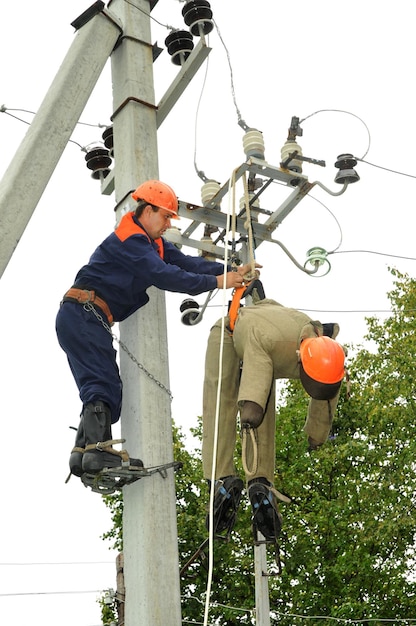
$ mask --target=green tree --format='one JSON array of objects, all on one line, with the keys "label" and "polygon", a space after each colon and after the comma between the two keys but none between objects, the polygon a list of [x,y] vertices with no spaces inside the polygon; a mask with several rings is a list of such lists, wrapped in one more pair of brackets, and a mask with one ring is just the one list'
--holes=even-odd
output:
[{"label": "green tree", "polygon": [[[395,287],[389,294],[392,312],[388,319],[368,318],[367,346],[350,347],[348,363],[352,392],[349,398],[344,384],[331,438],[319,451],[309,453],[302,428],[308,399],[298,380],[288,382],[279,394],[276,435],[276,487],[292,497],[292,504],[281,504],[284,523],[280,544],[281,570],[280,574],[271,551],[269,584],[272,625],[291,626],[308,623],[312,617],[333,618],[378,626],[384,620],[416,619],[415,572],[416,415],[413,360],[416,353],[416,281],[391,269]],[[210,622],[223,626],[254,624],[254,588],[253,547],[249,505],[244,497],[231,542],[215,542]],[[180,430],[175,429],[175,459],[182,461],[184,467],[176,475],[179,550],[182,569],[206,537],[205,522],[208,491],[202,476],[200,453],[186,451]],[[201,622],[207,582],[207,552],[203,552],[186,570],[181,578],[182,609],[184,620]],[[121,549],[121,501],[115,502],[112,496],[106,499],[112,510],[114,526],[106,535]],[[238,464],[242,450],[236,450]],[[193,433],[201,436],[200,427]]]}]

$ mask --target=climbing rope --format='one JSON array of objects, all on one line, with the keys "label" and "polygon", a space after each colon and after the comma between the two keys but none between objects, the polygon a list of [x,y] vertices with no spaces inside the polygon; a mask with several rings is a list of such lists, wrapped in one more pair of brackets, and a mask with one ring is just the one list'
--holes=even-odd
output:
[{"label": "climbing rope", "polygon": [[[258,449],[256,437],[256,429],[248,425],[243,426],[241,434],[242,440],[242,462],[243,468],[247,476],[254,476],[257,471],[258,465]],[[252,466],[249,470],[247,463],[247,444],[249,437],[252,443],[253,453],[253,459]]]}]

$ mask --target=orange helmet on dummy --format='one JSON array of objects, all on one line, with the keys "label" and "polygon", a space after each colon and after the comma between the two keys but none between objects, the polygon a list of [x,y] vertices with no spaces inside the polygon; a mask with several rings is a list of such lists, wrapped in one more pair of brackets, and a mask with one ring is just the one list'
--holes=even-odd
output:
[{"label": "orange helmet on dummy", "polygon": [[325,336],[309,338],[303,340],[300,346],[300,378],[303,385],[308,394],[313,398],[319,400],[329,400],[335,397],[340,387],[345,374],[345,354],[341,345],[329,337]]},{"label": "orange helmet on dummy", "polygon": [[137,201],[141,200],[147,202],[152,205],[163,209],[170,212],[172,214],[172,218],[179,219],[178,212],[178,200],[172,188],[166,184],[156,180],[150,180],[141,184],[132,194],[132,198]]}]

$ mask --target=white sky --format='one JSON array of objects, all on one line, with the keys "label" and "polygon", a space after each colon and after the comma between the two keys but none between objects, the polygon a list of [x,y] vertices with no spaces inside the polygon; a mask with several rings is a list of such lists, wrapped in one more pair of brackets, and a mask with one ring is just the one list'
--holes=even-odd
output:
[{"label": "white sky", "polygon": [[[414,28],[410,0],[336,3],[330,0],[283,3],[272,0],[211,0],[214,16],[230,56],[238,108],[247,125],[263,131],[267,162],[277,166],[292,116],[306,118],[300,143],[304,156],[327,161],[326,169],[307,164],[303,169],[310,181],[319,180],[336,192],[341,188],[333,182],[337,155],[349,152],[381,167],[360,163],[355,167],[362,179],[337,198],[315,187],[310,197],[304,199],[274,234],[303,266],[308,248],[319,246],[331,251],[342,242],[339,251],[364,250],[381,254],[354,253],[331,255],[332,270],[325,278],[312,278],[299,271],[278,245],[264,244],[257,250],[266,295],[288,305],[303,309],[322,321],[338,321],[341,326],[340,342],[361,343],[366,329],[364,318],[375,313],[383,317],[388,307],[387,292],[393,287],[388,264],[413,275],[415,261],[385,256],[415,257],[414,236],[415,143],[413,69]],[[0,518],[0,614],[5,625],[18,626],[31,620],[47,626],[94,626],[99,623],[98,591],[115,586],[115,554],[99,536],[110,527],[109,514],[99,495],[91,493],[75,478],[64,485],[74,434],[68,427],[77,425],[80,407],[76,388],[55,336],[54,321],[59,302],[81,265],[114,226],[114,198],[100,195],[99,183],[90,178],[80,147],[70,142],[0,283],[0,306],[3,332],[1,353],[2,455],[2,514]],[[199,204],[202,182],[194,170],[195,124],[197,120],[196,165],[209,177],[225,183],[234,168],[245,160],[231,89],[229,65],[223,45],[214,30],[209,41],[212,50],[197,119],[197,110],[206,73],[203,67],[159,131],[160,178],[171,185],[181,199]],[[22,0],[2,7],[0,48],[1,70],[0,101],[11,113],[30,121],[33,116],[9,109],[37,110],[75,36],[70,23],[91,4],[85,0],[63,3]],[[205,343],[211,324],[221,313],[222,296],[218,296],[200,324],[192,329],[181,325],[179,306],[185,295],[168,295],[170,382],[173,418],[186,432],[200,414]],[[109,124],[112,111],[110,68],[108,64],[80,120],[91,125]],[[4,173],[28,127],[4,113],[0,117],[0,176]],[[157,103],[178,72],[165,50],[154,66]],[[161,22],[181,29],[184,25],[178,0],[160,0],[152,15]],[[103,129],[79,125],[72,138],[84,146],[100,140]],[[275,210],[289,193],[274,184],[267,209]],[[162,47],[169,30],[153,22],[152,37]],[[309,116],[326,108],[350,113],[330,112]],[[404,172],[404,177],[380,168]]]}]

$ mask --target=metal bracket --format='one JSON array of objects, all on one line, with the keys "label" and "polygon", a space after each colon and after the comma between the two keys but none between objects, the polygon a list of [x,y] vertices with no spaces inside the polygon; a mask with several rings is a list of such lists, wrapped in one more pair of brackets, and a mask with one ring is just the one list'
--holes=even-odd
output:
[{"label": "metal bracket", "polygon": [[[278,181],[293,189],[287,199],[274,211],[263,211],[269,216],[263,224],[254,219],[251,225],[257,248],[264,241],[279,243],[272,239],[272,233],[277,227],[309,192],[316,183],[310,183],[305,175],[274,166],[261,159],[251,157],[248,161],[241,164],[235,171],[234,177],[235,181],[239,180],[247,171],[251,177],[259,176],[265,181],[256,194],[255,199],[259,197],[272,181]],[[177,245],[183,245],[207,252],[218,258],[224,258],[225,252],[224,248],[206,240],[192,239],[191,236],[198,227],[202,224],[214,227],[225,234],[227,227],[228,216],[217,208],[230,189],[230,179],[219,190],[206,206],[202,206],[179,200],[179,215],[191,221],[182,234],[177,228],[169,230],[165,234],[166,239]],[[235,222],[235,228],[241,237],[245,238],[247,234],[245,223],[245,218],[237,216]]]},{"label": "metal bracket", "polygon": [[175,470],[182,468],[182,462],[173,462],[149,468],[142,468],[134,466],[125,466],[113,468],[106,468],[97,474],[93,474],[85,473],[81,476],[81,480],[86,487],[90,487],[92,491],[104,495],[111,495],[116,491],[121,490],[124,486],[132,483],[142,478],[150,476],[158,472],[163,478],[167,478],[167,470],[171,468]]}]

